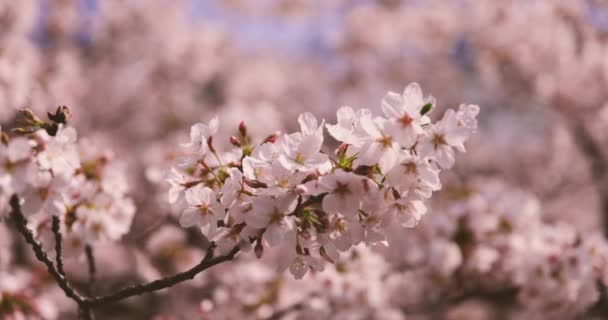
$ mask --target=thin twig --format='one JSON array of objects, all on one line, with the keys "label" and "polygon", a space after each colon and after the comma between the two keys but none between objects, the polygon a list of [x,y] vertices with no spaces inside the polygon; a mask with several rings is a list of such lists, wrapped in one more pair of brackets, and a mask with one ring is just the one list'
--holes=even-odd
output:
[{"label": "thin twig", "polygon": [[45,264],[49,273],[54,279],[63,291],[65,295],[79,304],[79,306],[86,304],[86,299],[82,296],[72,287],[68,281],[55,267],[40,243],[35,238],[31,230],[27,229],[27,219],[22,215],[19,199],[16,195],[13,195],[10,200],[10,204],[12,209],[11,214],[18,232],[23,236],[26,241],[32,248],[37,259],[41,262]]},{"label": "thin twig", "polygon": [[62,235],[60,229],[60,219],[56,216],[52,216],[52,231],[54,235],[55,239],[55,247],[57,271],[65,277],[64,266],[62,259]]},{"label": "thin twig", "polygon": [[236,246],[226,255],[213,258],[215,244],[211,243],[206,255],[200,263],[187,271],[165,278],[157,280],[144,284],[131,286],[109,295],[96,297],[90,299],[89,302],[92,306],[100,305],[108,303],[115,302],[135,296],[168,288],[184,281],[192,279],[198,274],[216,265],[233,259],[240,249]]},{"label": "thin twig", "polygon": [[143,238],[152,232],[156,230],[166,222],[167,222],[168,218],[169,218],[169,214],[168,214],[161,218],[162,219],[157,219],[156,222],[151,225],[142,231],[133,234],[129,234],[124,240],[128,242],[135,242]]},{"label": "thin twig", "polygon": [[90,297],[93,293],[94,289],[96,272],[96,268],[95,259],[92,246],[87,244],[85,247],[86,261],[87,259],[88,268],[89,280],[87,288],[87,293]]}]

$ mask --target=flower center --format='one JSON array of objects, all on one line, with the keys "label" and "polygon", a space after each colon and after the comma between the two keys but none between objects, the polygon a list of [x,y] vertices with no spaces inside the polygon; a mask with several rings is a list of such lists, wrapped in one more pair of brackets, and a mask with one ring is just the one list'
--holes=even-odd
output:
[{"label": "flower center", "polygon": [[275,207],[270,217],[270,224],[280,224],[283,218],[283,214]]},{"label": "flower center", "polygon": [[398,120],[399,122],[404,127],[410,126],[413,121],[413,118],[406,114],[405,114]]},{"label": "flower center", "polygon": [[4,163],[4,167],[5,171],[10,173],[11,172],[15,169],[16,165],[13,163],[9,161],[7,161]]},{"label": "flower center", "polygon": [[334,193],[340,196],[344,196],[351,193],[351,191],[349,188],[348,184],[339,182],[337,182],[334,191]]},{"label": "flower center", "polygon": [[99,222],[93,222],[91,225],[91,229],[94,234],[98,235],[102,232],[103,228],[103,225]]},{"label": "flower center", "polygon": [[50,187],[43,187],[38,189],[38,193],[41,198],[41,199],[45,200],[49,198],[51,195],[51,191]]},{"label": "flower center", "polygon": [[347,230],[345,229],[347,228],[346,221],[343,219],[337,219],[334,225],[334,229],[339,233],[342,233]]},{"label": "flower center", "polygon": [[436,150],[440,145],[447,145],[444,135],[435,133],[432,140],[433,143]]},{"label": "flower center", "polygon": [[303,165],[305,161],[305,159],[304,155],[302,155],[299,151],[298,153],[297,151],[296,156],[294,160],[295,162],[301,165]]},{"label": "flower center", "polygon": [[412,162],[407,162],[409,163],[404,163],[403,166],[405,170],[405,173],[408,174],[416,175],[418,172],[416,164]]},{"label": "flower center", "polygon": [[378,142],[385,148],[390,148],[392,145],[392,137],[387,135],[383,135],[382,137],[377,139],[377,143]]},{"label": "flower center", "polygon": [[255,168],[253,172],[254,176],[258,179],[263,176],[263,170],[260,168]]},{"label": "flower center", "polygon": [[409,206],[405,204],[397,203],[394,204],[394,205],[398,213],[403,215],[407,213],[409,209]]},{"label": "flower center", "polygon": [[198,210],[200,215],[203,216],[210,214],[211,211],[209,205],[207,204],[203,204],[205,205],[200,205],[198,206]]},{"label": "flower center", "polygon": [[278,186],[282,188],[286,188],[289,187],[289,180],[287,179],[279,179],[277,183]]}]

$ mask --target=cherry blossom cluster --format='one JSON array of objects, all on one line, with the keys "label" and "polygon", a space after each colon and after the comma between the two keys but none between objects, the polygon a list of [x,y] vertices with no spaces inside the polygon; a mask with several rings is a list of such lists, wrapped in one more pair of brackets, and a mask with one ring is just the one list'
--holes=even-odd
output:
[{"label": "cherry blossom cluster", "polygon": [[[389,92],[382,101],[383,116],[375,116],[367,109],[355,111],[349,107],[338,109],[336,124],[326,124],[309,113],[299,115],[300,132],[288,134],[274,133],[258,144],[251,141],[244,123],[239,126],[239,135],[230,137],[231,148],[223,151],[216,147],[218,124],[216,117],[207,124],[195,124],[191,129],[189,142],[183,145],[184,155],[170,173],[169,201],[182,208],[179,220],[182,227],[199,227],[206,237],[217,242],[221,250],[226,251],[237,245],[245,249],[252,246],[257,256],[262,256],[266,247],[282,252],[279,270],[289,269],[296,278],[301,278],[310,270],[323,270],[323,260],[334,262],[339,254],[360,243],[372,244],[387,243],[386,230],[394,226],[413,227],[427,211],[424,201],[440,188],[439,171],[453,167],[455,151],[464,151],[464,143],[476,129],[476,118],[479,108],[473,105],[461,105],[458,111],[448,110],[441,120],[433,123],[427,115],[435,106],[434,97],[425,97],[416,83],[409,85],[402,94]],[[323,153],[324,127],[341,145],[331,154]]]},{"label": "cherry blossom cluster", "polygon": [[9,211],[7,205],[11,196],[15,194],[19,196],[23,213],[27,216],[32,229],[36,231],[39,237],[53,236],[51,232],[51,217],[58,217],[60,221],[59,230],[65,239],[67,252],[81,252],[84,246],[107,240],[116,241],[129,231],[135,211],[134,203],[128,196],[128,187],[125,176],[125,165],[116,159],[112,153],[99,148],[95,143],[86,139],[78,141],[76,130],[66,125],[67,120],[70,116],[69,109],[61,106],[55,114],[48,114],[52,121],[48,123],[41,120],[29,110],[23,111],[26,126],[13,130],[20,135],[10,137],[8,133],[2,132],[2,142],[0,146],[0,198],[3,205],[1,213],[5,217]]},{"label": "cherry blossom cluster", "polygon": [[[215,239],[225,249],[233,245],[256,248],[261,260],[240,254],[236,262],[207,270],[219,280],[201,289],[201,275],[187,284],[160,292],[164,303],[152,306],[147,298],[120,305],[125,317],[145,317],[150,310],[167,309],[165,320],[182,317],[206,295],[213,291],[213,299],[200,305],[208,317],[261,318],[310,297],[296,293],[315,291],[315,297],[297,315],[304,319],[313,308],[318,318],[389,318],[376,310],[404,309],[408,318],[435,318],[449,308],[472,315],[443,318],[480,319],[475,305],[458,306],[460,289],[485,305],[500,304],[499,313],[484,318],[569,318],[590,307],[604,288],[590,284],[602,280],[605,239],[579,232],[564,222],[586,231],[599,229],[607,201],[602,174],[584,161],[567,123],[580,117],[604,151],[608,73],[606,2],[595,0],[563,1],[401,1],[397,0],[361,1],[330,0],[318,5],[299,0],[262,1],[253,6],[248,1],[206,1],[203,10],[214,14],[201,18],[190,1],[154,2],[94,1],[94,15],[79,1],[6,1],[0,4],[0,105],[0,122],[5,129],[22,107],[29,104],[37,113],[53,103],[76,106],[79,136],[94,132],[111,140],[114,150],[128,150],[129,172],[141,179],[155,149],[164,162],[152,180],[138,180],[132,195],[144,213],[128,239],[141,239],[158,230],[149,241],[123,245],[112,243],[95,247],[98,277],[114,285],[137,275],[146,282],[186,270],[201,260],[206,248],[191,231],[173,226],[168,212],[182,213],[188,206],[184,193],[176,207],[169,209],[161,181],[178,145],[175,133],[203,113],[216,112],[223,124],[246,119],[248,139],[236,133],[231,150],[217,140],[230,130],[219,128],[211,142],[223,164],[220,170],[211,152],[205,161],[222,182],[208,186],[227,212],[218,221]],[[244,159],[261,147],[251,141],[277,129],[288,127],[303,110],[333,120],[332,101],[369,106],[373,113],[383,108],[376,103],[378,90],[415,79],[448,106],[467,98],[484,105],[483,139],[468,142],[466,161],[459,161],[458,176],[468,179],[478,172],[527,187],[543,202],[542,214],[531,195],[493,184],[474,184],[476,190],[452,188],[451,173],[444,173],[440,183],[445,191],[433,197],[431,212],[415,230],[404,230],[400,223],[379,226],[380,239],[372,239],[362,218],[324,211],[325,193],[316,194],[321,178],[342,171],[379,182],[377,193],[400,184],[379,166],[390,165],[390,157],[378,158],[378,166],[365,164],[365,156],[374,155],[356,136],[333,154],[333,140],[319,150],[330,158],[331,170],[307,175],[294,189],[288,182],[286,192],[297,199],[287,232],[249,226],[245,211],[241,220],[222,199],[230,168],[235,168],[255,186],[248,185],[238,204],[249,204],[279,183],[244,172]],[[24,165],[49,167],[50,160],[37,160],[37,144],[54,136],[44,130],[20,137],[3,135],[0,145],[0,217],[7,216],[10,195],[22,187],[21,197],[30,225],[45,245],[53,243],[50,212],[72,218],[70,214],[41,200],[65,188],[65,181],[49,187],[31,186],[33,180]],[[23,317],[24,309],[39,310],[42,285],[49,283],[20,241],[11,242],[13,222],[0,226],[0,296],[7,291],[9,299],[0,300],[0,316]],[[328,256],[356,242],[392,244],[375,246],[395,267],[389,267],[371,250],[352,247],[322,273],[306,273],[313,281],[294,281],[283,275],[273,278],[270,271],[282,257],[323,260],[322,246]],[[83,163],[107,157],[102,176],[120,190],[124,171],[111,153],[99,152],[94,143],[75,142],[79,159],[55,166],[91,168]],[[288,37],[287,47],[297,46],[297,59],[277,41],[269,47],[249,48],[248,34],[261,26],[267,34],[267,23],[298,34]],[[82,235],[84,208],[79,206],[73,234],[67,218],[61,221],[65,252],[82,246],[90,236]],[[61,314],[28,314],[26,318],[71,318],[73,303],[58,303],[65,294],[57,290],[50,297]],[[178,167],[176,175],[188,182],[214,178],[198,166]],[[72,259],[65,265],[77,288],[87,270]],[[340,291],[325,287],[327,279],[350,288]],[[357,297],[373,294],[381,301],[370,305]],[[339,233],[333,220],[346,222],[351,231]],[[380,295],[375,288],[389,283],[394,290]],[[418,193],[395,188],[406,201]],[[362,113],[343,108],[341,119]],[[505,293],[520,304],[505,307]],[[566,117],[555,116],[555,105],[567,112]],[[572,255],[585,264],[571,268]],[[97,318],[111,317],[104,310],[97,308]],[[350,257],[353,250],[370,266]],[[274,247],[267,240],[275,236],[282,240]],[[343,273],[345,265],[356,269],[355,274]],[[325,139],[337,132],[324,127]],[[431,299],[432,310],[419,308]],[[126,229],[128,224],[119,222],[114,230]],[[359,209],[370,202],[366,193]],[[233,230],[235,239],[221,239]],[[223,18],[240,23],[222,25]],[[434,116],[443,109],[431,105]],[[421,144],[412,149],[422,154]],[[455,190],[456,196],[441,200]]]},{"label": "cherry blossom cluster", "polygon": [[386,281],[393,292],[394,302],[409,310],[416,310],[425,305],[439,305],[455,296],[479,293],[475,298],[502,294],[513,298],[516,307],[508,310],[520,318],[551,318],[568,319],[583,315],[599,300],[608,283],[608,243],[600,233],[582,234],[570,225],[563,223],[546,223],[541,220],[541,209],[538,201],[532,194],[509,187],[500,181],[474,181],[455,193],[446,208],[438,209],[412,233],[392,233],[388,236],[409,245],[399,250],[379,247],[395,270]]},{"label": "cherry blossom cluster", "polygon": [[[243,256],[233,264],[210,270],[196,287],[209,293],[201,302],[197,312],[204,317],[216,319],[238,318],[247,319],[268,318],[280,314],[287,319],[405,319],[412,315],[423,319],[436,313],[473,315],[481,310],[488,315],[481,319],[494,319],[499,312],[511,319],[571,319],[585,316],[600,300],[608,277],[608,242],[599,234],[581,234],[567,224],[542,222],[539,202],[532,194],[509,186],[497,180],[477,179],[457,188],[446,188],[445,203],[436,206],[414,231],[408,232],[395,228],[388,236],[401,245],[389,247],[378,245],[370,248],[362,244],[350,249],[323,272],[306,274],[307,281],[298,281],[283,273],[278,273],[272,268],[282,259],[281,252],[272,252],[257,260],[252,256]],[[494,310],[493,301],[500,301]],[[471,301],[482,302],[471,306]]]},{"label": "cherry blossom cluster", "polygon": [[[259,260],[251,256],[244,257],[236,263],[237,267],[224,267],[224,269],[214,270],[205,275],[205,283],[210,293],[209,297],[201,301],[199,311],[202,316],[212,319],[296,319],[383,319],[400,320],[405,319],[398,306],[391,303],[384,279],[391,266],[381,256],[362,244],[350,249],[347,254],[342,255],[336,263],[327,267],[324,272],[308,274],[306,279],[311,281],[300,281],[284,273],[277,273],[273,264],[280,259],[279,255]],[[228,268],[234,271],[228,272]]]}]

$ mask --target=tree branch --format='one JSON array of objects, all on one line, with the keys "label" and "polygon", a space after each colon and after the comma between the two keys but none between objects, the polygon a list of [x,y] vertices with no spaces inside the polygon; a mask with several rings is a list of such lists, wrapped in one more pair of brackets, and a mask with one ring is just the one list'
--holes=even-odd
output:
[{"label": "tree branch", "polygon": [[94,316],[91,309],[90,305],[87,303],[86,303],[79,307],[79,315],[80,319],[85,320],[94,320]]},{"label": "tree branch", "polygon": [[135,296],[164,289],[175,285],[184,281],[192,279],[198,274],[216,265],[233,259],[240,249],[236,246],[226,255],[214,258],[213,257],[215,245],[212,241],[206,255],[200,263],[192,268],[184,272],[165,278],[157,280],[144,284],[131,286],[109,295],[91,298],[88,302],[93,306],[100,305],[108,303],[115,302]]},{"label": "tree branch", "polygon": [[90,297],[91,296],[93,292],[95,281],[96,272],[96,268],[95,259],[92,246],[88,244],[85,247],[86,261],[87,259],[88,268],[89,280],[87,289],[87,293]]},{"label": "tree branch", "polygon": [[57,270],[61,275],[65,276],[63,265],[62,256],[62,235],[60,229],[60,219],[56,216],[52,216],[52,232],[54,233],[55,241],[55,247],[56,259]]},{"label": "tree branch", "polygon": [[[160,290],[171,287],[179,283],[192,279],[198,274],[216,265],[233,259],[240,250],[236,245],[228,254],[217,257],[213,257],[216,246],[212,241],[205,256],[199,264],[184,272],[144,284],[136,285],[125,288],[109,295],[94,297],[85,297],[76,291],[62,273],[55,266],[41,245],[35,238],[31,230],[27,229],[27,221],[21,210],[19,197],[15,194],[10,198],[11,212],[11,216],[15,223],[17,230],[31,247],[34,252],[37,259],[45,265],[49,273],[65,294],[69,298],[76,302],[79,308],[79,318],[86,320],[93,320],[92,307],[120,301],[135,296]],[[89,267],[90,286],[92,286],[96,272],[92,248],[88,246],[85,250]],[[61,248],[56,244],[56,250],[60,256]],[[53,223],[53,228],[58,230],[57,225],[54,218]],[[56,239],[61,236],[59,232],[55,232]]]},{"label": "tree branch", "polygon": [[72,287],[68,281],[55,267],[42,247],[42,246],[35,238],[32,232],[27,227],[27,220],[22,214],[18,196],[17,195],[13,195],[10,200],[11,210],[12,208],[11,215],[15,223],[18,232],[23,236],[26,241],[32,248],[38,260],[45,264],[49,273],[54,279],[63,291],[66,296],[78,303],[79,306],[86,304],[86,299],[82,296]]}]

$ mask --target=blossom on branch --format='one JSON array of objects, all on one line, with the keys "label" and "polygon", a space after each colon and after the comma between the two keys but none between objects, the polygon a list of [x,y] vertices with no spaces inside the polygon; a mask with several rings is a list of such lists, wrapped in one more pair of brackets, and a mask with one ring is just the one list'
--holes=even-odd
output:
[{"label": "blossom on branch", "polygon": [[[433,124],[427,114],[436,104],[432,97],[424,98],[418,84],[410,84],[401,95],[389,93],[382,103],[385,116],[375,116],[367,109],[356,111],[346,106],[337,111],[338,124],[326,124],[309,113],[303,113],[297,118],[301,131],[287,134],[273,134],[259,144],[252,143],[243,123],[239,127],[240,138],[219,139],[217,117],[209,125],[197,124],[192,127],[190,142],[183,145],[184,155],[177,166],[171,169],[168,181],[171,186],[169,199],[175,203],[184,193],[187,204],[180,217],[183,226],[205,226],[203,233],[209,240],[237,244],[246,249],[253,245],[259,258],[270,250],[279,250],[283,258],[280,269],[288,269],[297,278],[301,278],[310,270],[323,270],[323,260],[333,263],[340,253],[362,242],[367,245],[384,244],[391,245],[386,236],[388,228],[394,224],[413,228],[427,211],[424,200],[440,189],[439,172],[452,166],[454,159],[454,150],[464,151],[464,143],[476,129],[477,106],[461,106],[458,112],[449,109],[440,121]],[[324,153],[324,128],[328,129],[331,136],[342,143],[334,153]]]}]

